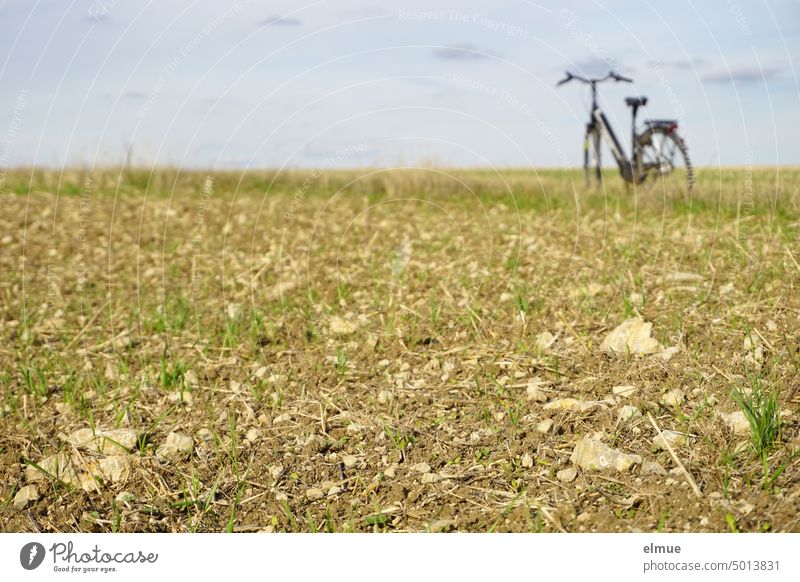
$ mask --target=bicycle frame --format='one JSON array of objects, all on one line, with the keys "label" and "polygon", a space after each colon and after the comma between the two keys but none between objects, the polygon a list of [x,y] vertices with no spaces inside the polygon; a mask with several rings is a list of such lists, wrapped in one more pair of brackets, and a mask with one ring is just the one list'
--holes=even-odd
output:
[{"label": "bicycle frame", "polygon": [[608,145],[623,177],[628,181],[633,181],[634,170],[638,168],[638,162],[639,158],[636,137],[636,108],[633,112],[631,139],[632,159],[627,156],[624,149],[605,115],[597,103],[597,91],[595,82],[591,82],[592,92],[592,104],[590,120],[587,124],[584,145],[584,163],[585,179],[587,187],[589,180],[589,158],[588,153],[590,138],[594,137],[593,147],[595,154],[597,179],[601,180],[601,159],[599,137],[603,137]]}]

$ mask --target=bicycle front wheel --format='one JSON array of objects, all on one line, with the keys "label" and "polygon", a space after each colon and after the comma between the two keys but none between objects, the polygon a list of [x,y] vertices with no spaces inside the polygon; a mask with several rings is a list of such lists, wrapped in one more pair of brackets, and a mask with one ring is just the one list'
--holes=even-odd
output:
[{"label": "bicycle front wheel", "polygon": [[[637,137],[641,159],[640,172],[640,181],[650,180],[654,181],[660,180],[666,183],[668,176],[683,176],[688,190],[691,194],[694,182],[694,173],[686,143],[677,133],[674,124],[651,126]],[[682,185],[684,180],[679,180]]]}]

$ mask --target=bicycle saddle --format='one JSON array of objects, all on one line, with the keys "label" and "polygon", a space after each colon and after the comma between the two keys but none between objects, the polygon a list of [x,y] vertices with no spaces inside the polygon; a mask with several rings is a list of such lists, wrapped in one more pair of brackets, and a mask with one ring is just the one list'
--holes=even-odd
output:
[{"label": "bicycle saddle", "polygon": [[628,106],[635,107],[646,106],[648,99],[647,97],[628,97],[624,100]]}]

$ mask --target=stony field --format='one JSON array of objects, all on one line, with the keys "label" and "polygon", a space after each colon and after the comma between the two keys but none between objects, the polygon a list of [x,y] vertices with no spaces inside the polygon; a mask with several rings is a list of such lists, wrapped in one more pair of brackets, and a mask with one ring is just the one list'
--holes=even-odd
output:
[{"label": "stony field", "polygon": [[0,527],[5,531],[284,531],[647,532],[800,531],[800,169],[701,169],[691,198],[670,182],[632,189],[609,175],[605,187],[584,191],[581,174],[568,172],[404,170],[220,173],[160,171],[15,171],[0,176]]}]

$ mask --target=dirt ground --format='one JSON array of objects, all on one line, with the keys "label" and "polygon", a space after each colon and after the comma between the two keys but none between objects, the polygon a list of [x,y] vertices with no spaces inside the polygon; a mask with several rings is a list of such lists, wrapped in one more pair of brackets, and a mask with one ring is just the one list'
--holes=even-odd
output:
[{"label": "dirt ground", "polygon": [[[604,187],[585,191],[580,174],[560,171],[335,171],[206,175],[202,172],[16,171],[5,176],[0,195],[0,528],[4,531],[282,531],[647,532],[800,531],[800,291],[800,170],[701,169],[691,198],[673,182],[630,189],[611,176]],[[757,452],[749,424],[736,423],[737,394],[776,394],[780,421],[777,437]],[[638,318],[653,325],[642,349],[610,350],[602,343],[621,323]],[[574,451],[589,441],[631,461],[617,467],[582,465]],[[669,448],[658,447],[658,431],[669,431]]]}]

